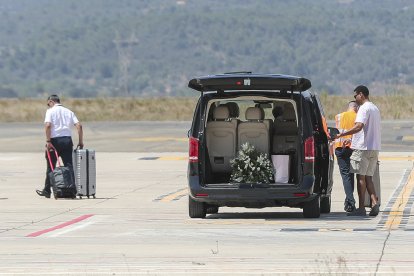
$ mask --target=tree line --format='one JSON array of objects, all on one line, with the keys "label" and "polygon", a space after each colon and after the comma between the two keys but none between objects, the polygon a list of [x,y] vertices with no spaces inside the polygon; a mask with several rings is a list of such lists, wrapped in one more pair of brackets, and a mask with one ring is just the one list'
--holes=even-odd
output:
[{"label": "tree line", "polygon": [[261,73],[279,73],[304,76],[312,80],[314,89],[331,94],[347,93],[355,86],[362,83],[374,88],[379,93],[398,93],[414,86],[414,13],[414,3],[409,0],[368,0],[362,1],[344,0],[290,1],[276,0],[254,1],[242,0],[178,1],[156,0],[90,0],[86,1],[68,0],[63,1],[47,0],[2,0],[0,6],[0,97],[42,97],[52,91],[70,97],[155,96],[185,96],[194,94],[187,87],[188,80],[194,76],[235,71],[251,71]]}]

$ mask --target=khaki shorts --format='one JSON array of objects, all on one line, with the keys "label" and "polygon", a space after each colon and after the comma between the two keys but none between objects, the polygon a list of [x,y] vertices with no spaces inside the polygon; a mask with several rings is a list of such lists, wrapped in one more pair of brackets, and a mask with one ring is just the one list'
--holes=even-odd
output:
[{"label": "khaki shorts", "polygon": [[355,173],[361,175],[369,176],[373,176],[375,171],[378,159],[379,151],[375,150],[354,150],[350,158],[350,162],[351,166],[350,171],[351,173]]}]

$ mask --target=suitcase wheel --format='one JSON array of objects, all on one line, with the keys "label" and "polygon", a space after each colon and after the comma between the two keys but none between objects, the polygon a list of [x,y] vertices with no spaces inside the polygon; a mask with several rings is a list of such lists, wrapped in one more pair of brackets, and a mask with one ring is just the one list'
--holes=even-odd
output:
[{"label": "suitcase wheel", "polygon": [[96,199],[95,194],[93,196],[94,199]]},{"label": "suitcase wheel", "polygon": [[90,198],[89,194],[88,197],[87,195],[88,199]]}]

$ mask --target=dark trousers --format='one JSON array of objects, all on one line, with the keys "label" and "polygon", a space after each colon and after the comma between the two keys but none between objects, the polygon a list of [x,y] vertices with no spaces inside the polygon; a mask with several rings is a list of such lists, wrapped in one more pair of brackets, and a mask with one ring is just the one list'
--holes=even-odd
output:
[{"label": "dark trousers", "polygon": [[354,189],[354,174],[350,172],[350,156],[352,155],[352,151],[353,150],[348,147],[342,148],[343,147],[339,147],[335,149],[335,154],[337,158],[337,161],[342,179],[345,193],[346,194],[345,205],[351,205],[355,206],[355,200],[353,195]]},{"label": "dark trousers", "polygon": [[[64,166],[71,168],[73,173],[73,163],[72,158],[73,144],[72,140],[70,136],[66,136],[64,137],[60,137],[52,138],[51,141],[52,145],[54,146],[58,154],[61,158]],[[49,176],[49,174],[52,170],[50,166],[47,154],[46,152],[45,154],[47,165],[46,177],[45,181],[44,192],[50,194],[51,192],[51,186]],[[55,167],[57,162],[55,153],[51,150],[50,155],[53,167]]]}]

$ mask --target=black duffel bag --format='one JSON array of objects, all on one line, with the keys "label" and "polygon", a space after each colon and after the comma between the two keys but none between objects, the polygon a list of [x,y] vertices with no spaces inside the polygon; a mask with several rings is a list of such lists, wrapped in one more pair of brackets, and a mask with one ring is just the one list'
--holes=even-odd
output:
[{"label": "black duffel bag", "polygon": [[76,198],[76,193],[77,193],[76,189],[74,176],[73,171],[70,167],[62,166],[58,155],[56,149],[54,149],[59,166],[54,167],[51,160],[50,153],[47,149],[47,153],[50,165],[52,171],[48,174],[55,199],[62,198]]}]

